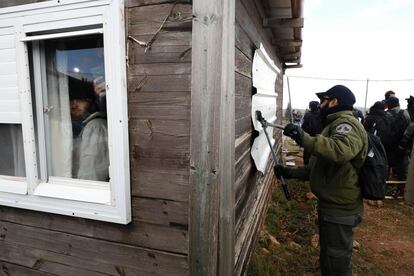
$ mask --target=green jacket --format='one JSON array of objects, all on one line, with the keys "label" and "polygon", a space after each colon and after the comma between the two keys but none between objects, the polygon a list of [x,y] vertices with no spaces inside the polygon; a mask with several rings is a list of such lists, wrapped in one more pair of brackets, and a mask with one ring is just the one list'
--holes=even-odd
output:
[{"label": "green jacket", "polygon": [[358,179],[358,171],[364,163],[368,148],[368,138],[362,124],[353,116],[351,111],[340,111],[327,116],[327,123],[321,134],[314,137],[304,133],[304,148],[312,154],[308,166],[292,169],[291,174],[294,177],[309,180],[312,192],[319,198],[319,209],[328,215],[335,216],[347,216],[362,212],[363,204]]}]

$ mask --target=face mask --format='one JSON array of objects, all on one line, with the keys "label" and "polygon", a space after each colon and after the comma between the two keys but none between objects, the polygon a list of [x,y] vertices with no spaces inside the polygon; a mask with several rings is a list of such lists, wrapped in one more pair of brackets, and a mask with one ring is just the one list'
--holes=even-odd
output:
[{"label": "face mask", "polygon": [[326,118],[327,114],[328,115],[330,107],[329,109],[329,103],[327,104],[322,107],[320,105],[319,109],[320,111],[320,115],[322,118]]}]

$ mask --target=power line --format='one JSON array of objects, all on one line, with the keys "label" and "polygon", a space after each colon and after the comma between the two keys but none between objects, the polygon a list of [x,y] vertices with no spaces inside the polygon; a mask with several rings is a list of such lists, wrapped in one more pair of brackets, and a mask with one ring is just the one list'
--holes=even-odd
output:
[{"label": "power line", "polygon": [[[358,79],[338,78],[326,78],[322,77],[306,76],[287,76],[290,78],[299,78],[306,79],[323,80],[342,81],[350,81],[361,82],[365,82],[368,80],[366,79]],[[414,79],[396,79],[392,80],[388,79],[369,79],[370,82],[407,82],[414,81]]]}]

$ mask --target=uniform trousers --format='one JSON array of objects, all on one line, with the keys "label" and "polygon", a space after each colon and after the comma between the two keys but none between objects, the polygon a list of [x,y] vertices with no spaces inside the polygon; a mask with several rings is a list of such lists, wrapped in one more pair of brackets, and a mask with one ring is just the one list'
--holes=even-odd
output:
[{"label": "uniform trousers", "polygon": [[339,217],[328,216],[321,211],[318,212],[320,244],[320,260],[321,276],[352,276],[352,253],[355,227],[362,221],[362,215],[358,214],[349,216]]}]

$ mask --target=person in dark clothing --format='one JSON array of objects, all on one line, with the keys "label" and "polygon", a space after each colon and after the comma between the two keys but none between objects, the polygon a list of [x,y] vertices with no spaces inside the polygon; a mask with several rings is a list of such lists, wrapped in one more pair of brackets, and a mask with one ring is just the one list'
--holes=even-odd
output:
[{"label": "person in dark clothing", "polygon": [[361,194],[358,172],[363,165],[368,151],[368,139],[367,134],[363,127],[352,114],[353,105],[355,101],[355,96],[348,88],[342,85],[336,85],[325,92],[317,93],[318,98],[320,98],[320,111],[325,123],[322,133],[313,137],[304,132],[299,126],[292,124],[285,125],[283,134],[291,138],[299,145],[310,150],[311,154],[309,165],[295,168],[284,166],[279,164],[275,166],[275,173],[277,177],[294,178],[310,181],[311,190],[318,198],[318,210],[320,257],[321,276],[347,276],[352,275],[352,246],[354,238],[355,227],[362,221],[363,205]]},{"label": "person in dark clothing", "polygon": [[407,101],[407,110],[411,121],[404,133],[399,145],[399,148],[408,152],[410,157],[413,144],[414,136],[414,97],[410,95],[410,97],[406,99]]},{"label": "person in dark clothing", "polygon": [[[303,118],[302,129],[309,134],[309,135],[314,136],[321,133],[323,129],[322,122],[319,112],[319,102],[317,101],[312,101],[310,102],[309,103],[309,109],[305,114]],[[304,153],[303,157],[304,161],[304,164],[308,164],[310,156],[310,152],[308,150],[304,149]]]},{"label": "person in dark clothing", "polygon": [[[388,108],[387,112],[392,116],[391,127],[391,143],[388,145],[384,145],[387,155],[389,167],[393,172],[396,175],[397,179],[402,181],[406,180],[406,173],[408,166],[408,152],[400,148],[399,145],[403,135],[410,122],[409,114],[404,110],[400,110],[399,99],[396,97],[389,97],[385,103]],[[397,134],[401,132],[401,135]]]},{"label": "person in dark clothing", "polygon": [[356,119],[357,119],[363,124],[365,119],[362,111],[358,109],[354,108],[352,111],[353,114]]},{"label": "person in dark clothing", "polygon": [[414,120],[414,97],[410,95],[410,97],[408,98],[406,98],[407,104],[407,111],[410,117],[411,122],[413,122]]},{"label": "person in dark clothing", "polygon": [[384,146],[390,143],[389,139],[391,128],[390,123],[392,119],[390,114],[385,111],[385,105],[382,101],[377,101],[369,110],[369,112],[363,124],[365,129],[369,132],[379,137],[381,141]]}]

